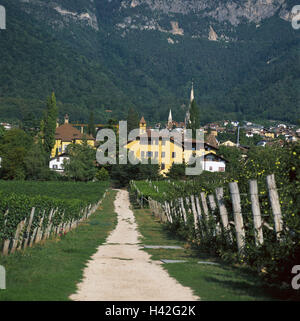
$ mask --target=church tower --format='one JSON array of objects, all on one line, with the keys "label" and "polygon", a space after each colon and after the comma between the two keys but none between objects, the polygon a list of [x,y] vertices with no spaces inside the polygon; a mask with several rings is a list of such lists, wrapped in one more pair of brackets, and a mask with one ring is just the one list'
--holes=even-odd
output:
[{"label": "church tower", "polygon": [[194,86],[192,81],[192,86],[190,98],[190,103],[191,105],[194,99]]},{"label": "church tower", "polygon": [[144,118],[145,117],[142,117],[139,124],[140,132],[140,134],[144,134],[146,131],[146,122]]},{"label": "church tower", "polygon": [[173,126],[172,113],[170,108],[170,110],[168,120],[167,128],[170,130],[172,130]]},{"label": "church tower", "polygon": [[190,96],[190,103],[189,108],[186,114],[185,120],[185,124],[186,128],[187,128],[190,122],[190,111],[191,105],[194,100],[194,85],[192,81],[192,86]]}]

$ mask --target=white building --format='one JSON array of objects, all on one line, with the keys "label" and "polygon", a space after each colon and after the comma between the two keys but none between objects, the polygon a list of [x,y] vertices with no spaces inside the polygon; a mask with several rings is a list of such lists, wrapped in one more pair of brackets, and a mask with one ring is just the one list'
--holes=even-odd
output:
[{"label": "white building", "polygon": [[204,156],[204,166],[203,170],[213,172],[225,172],[226,168],[226,160],[223,158],[214,154],[215,153],[209,153]]},{"label": "white building", "polygon": [[12,125],[8,123],[0,123],[0,125],[1,125],[7,130],[8,130],[12,129]]},{"label": "white building", "polygon": [[64,160],[69,160],[69,158],[66,154],[62,154],[58,156],[50,159],[49,166],[50,169],[59,172],[63,172],[64,170]]},{"label": "white building", "polygon": [[286,129],[288,127],[284,124],[280,124],[276,127],[281,128],[279,127]]}]

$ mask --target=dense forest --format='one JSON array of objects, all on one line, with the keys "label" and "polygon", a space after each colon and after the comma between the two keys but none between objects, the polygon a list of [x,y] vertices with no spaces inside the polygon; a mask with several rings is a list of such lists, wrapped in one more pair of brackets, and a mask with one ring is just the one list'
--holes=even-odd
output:
[{"label": "dense forest", "polygon": [[[190,16],[179,17],[187,32],[184,36],[172,35],[173,44],[168,42],[169,34],[155,30],[151,31],[132,30],[124,35],[115,25],[116,15],[120,15],[117,0],[105,5],[96,0],[99,31],[85,25],[71,22],[58,28],[53,27],[49,21],[58,18],[50,11],[45,11],[45,16],[41,15],[40,19],[18,6],[13,1],[3,0],[7,13],[7,30],[0,30],[0,119],[25,121],[33,115],[37,118],[41,117],[45,99],[51,92],[55,90],[61,115],[69,113],[72,121],[88,121],[90,110],[94,112],[95,122],[107,122],[110,118],[125,119],[129,108],[133,107],[150,122],[166,121],[169,109],[172,108],[174,119],[182,122],[188,105],[191,80],[195,85],[195,97],[200,110],[200,120],[202,124],[209,121],[225,119],[245,119],[250,120],[271,119],[295,122],[295,116],[299,111],[300,66],[299,51],[299,31],[293,30],[290,23],[281,19],[276,15],[261,22],[259,28],[253,23],[244,23],[235,27],[230,40],[210,41],[204,37],[195,38],[190,35],[188,27],[196,23]],[[70,9],[82,11],[83,1],[72,2],[66,1]],[[212,21],[203,20],[196,25],[205,29]],[[220,33],[223,25],[214,28]]]}]

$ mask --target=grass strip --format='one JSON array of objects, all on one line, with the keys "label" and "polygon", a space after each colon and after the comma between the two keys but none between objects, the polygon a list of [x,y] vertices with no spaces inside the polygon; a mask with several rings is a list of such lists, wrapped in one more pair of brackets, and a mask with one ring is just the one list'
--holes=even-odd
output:
[{"label": "grass strip", "polygon": [[[163,267],[168,271],[169,275],[173,277],[180,283],[191,288],[197,296],[198,296],[204,301],[258,301],[272,300],[272,297],[262,285],[260,279],[248,269],[241,266],[229,266],[208,255],[199,253],[183,240],[177,237],[166,229],[165,225],[156,220],[148,209],[133,209],[134,211],[139,230],[143,237],[140,241],[146,245],[178,245],[185,248],[181,250],[167,249],[143,249],[151,255],[151,259],[156,260],[166,259],[169,260],[186,260],[189,262],[181,263],[164,264]],[[199,260],[220,263],[220,266],[203,264],[198,264]]]},{"label": "grass strip", "polygon": [[104,243],[108,235],[115,227],[117,223],[117,215],[114,211],[114,206],[113,202],[116,195],[115,191],[109,190],[99,209],[86,221],[80,225],[77,229],[73,230],[60,238],[53,238],[35,246],[6,257],[0,257],[0,265],[4,266],[6,270],[6,290],[0,290],[0,301],[66,301],[71,294],[76,292],[76,286],[81,280],[83,275],[83,271],[89,258],[94,254],[99,246]]}]

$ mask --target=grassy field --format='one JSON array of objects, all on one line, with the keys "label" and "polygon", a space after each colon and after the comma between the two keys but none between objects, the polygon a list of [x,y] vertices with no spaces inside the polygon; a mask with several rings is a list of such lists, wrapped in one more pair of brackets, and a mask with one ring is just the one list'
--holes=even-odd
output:
[{"label": "grassy field", "polygon": [[68,300],[69,295],[76,291],[76,284],[81,280],[83,270],[87,261],[96,251],[97,247],[103,243],[108,235],[114,228],[117,222],[117,216],[114,212],[113,201],[116,195],[116,191],[109,191],[101,206],[89,219],[76,229],[70,232],[61,238],[53,238],[45,242],[25,251],[21,251],[7,257],[0,257],[0,264],[6,268],[7,280],[7,290],[0,290],[0,301],[6,301],[10,300],[19,301],[33,301],[40,300],[61,301]]},{"label": "grassy field", "polygon": [[[151,254],[153,260],[170,259],[186,260],[186,263],[164,264],[163,266],[171,276],[178,280],[181,284],[191,287],[196,295],[200,296],[201,300],[208,301],[229,301],[227,300],[239,301],[272,300],[271,296],[267,294],[265,289],[261,285],[259,279],[248,270],[246,268],[229,266],[221,262],[216,261],[216,259],[196,252],[184,241],[177,238],[167,230],[164,225],[154,219],[149,210],[145,209],[134,209],[135,214],[140,231],[143,236],[141,243],[148,245],[178,245],[184,248],[180,250],[150,249],[145,250]],[[197,264],[198,261],[218,262],[221,266],[215,266],[203,264]]]}]

